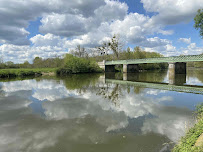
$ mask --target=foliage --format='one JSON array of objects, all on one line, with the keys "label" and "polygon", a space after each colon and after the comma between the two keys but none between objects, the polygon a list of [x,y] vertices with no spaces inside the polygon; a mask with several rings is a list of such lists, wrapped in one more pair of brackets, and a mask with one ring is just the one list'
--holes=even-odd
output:
[{"label": "foliage", "polygon": [[195,16],[194,20],[195,22],[194,27],[198,30],[200,30],[200,34],[202,37],[203,39],[203,9],[199,9],[196,16]]},{"label": "foliage", "polygon": [[54,72],[57,70],[55,69],[45,68],[43,69],[4,69],[0,70],[0,78],[6,78],[19,77],[34,76],[41,75],[43,71],[44,72]]},{"label": "foliage", "polygon": [[[53,58],[43,59],[39,57],[35,57],[34,61],[33,59],[33,63],[32,67],[35,68],[55,68],[63,66],[63,59],[62,59],[58,57]],[[24,64],[25,66],[25,63]],[[22,68],[22,65],[21,66]]]},{"label": "foliage", "polygon": [[123,51],[122,50],[122,45],[121,43],[118,35],[116,36],[115,34],[112,39],[110,39],[112,40],[108,42],[104,42],[103,45],[97,48],[98,50],[101,54],[103,56],[107,55],[108,56],[109,51],[113,51],[113,56],[115,59],[119,59],[119,52]]},{"label": "foliage", "polygon": [[63,75],[70,74],[83,73],[100,72],[102,71],[99,67],[97,63],[96,62],[92,60],[88,60],[84,58],[79,58],[74,56],[70,54],[66,54],[65,58],[64,59],[64,67],[58,69],[57,72],[58,75]]},{"label": "foliage", "polygon": [[197,115],[198,120],[199,119],[203,119],[203,103],[201,104],[196,106],[196,112],[195,112]]},{"label": "foliage", "polygon": [[[155,52],[148,52],[144,51],[139,47],[135,47],[133,51],[130,50],[130,48],[126,48],[128,49],[118,53],[119,58],[117,59],[116,60],[113,54],[100,56],[94,57],[98,62],[100,62],[105,59],[106,61],[117,60],[124,60],[135,59],[152,58],[157,58],[162,57],[164,56],[160,54]],[[152,64],[139,64],[140,69],[142,70],[146,70],[161,69],[165,69],[169,66],[168,65],[167,63],[156,63]],[[118,71],[122,71],[122,66],[116,66],[116,70]]]},{"label": "foliage", "polygon": [[[203,62],[188,62],[187,65],[189,67],[202,68],[203,68]],[[203,55],[203,54],[199,54],[202,55]]]},{"label": "foliage", "polygon": [[198,123],[195,124],[194,127],[191,128],[181,140],[179,144],[175,146],[173,150],[171,151],[176,152],[201,152],[203,151],[203,147],[198,147],[194,146],[198,138],[203,132],[203,102],[202,104],[197,106],[196,108],[196,112],[198,120]]}]

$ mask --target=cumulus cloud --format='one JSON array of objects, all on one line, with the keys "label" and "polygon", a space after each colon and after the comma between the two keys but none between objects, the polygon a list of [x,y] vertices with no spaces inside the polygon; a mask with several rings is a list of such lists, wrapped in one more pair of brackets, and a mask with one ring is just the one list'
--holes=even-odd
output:
[{"label": "cumulus cloud", "polygon": [[31,38],[30,37],[30,41],[34,44],[33,45],[37,47],[44,46],[52,46],[63,47],[65,42],[66,42],[66,40],[64,37],[63,40],[60,36],[56,36],[52,34],[48,33],[49,34],[43,35],[39,34]]},{"label": "cumulus cloud", "polygon": [[[1,22],[0,27],[0,49],[5,61],[23,62],[26,60],[32,61],[34,57],[39,56],[45,58],[57,55],[62,55],[72,48],[76,48],[76,45],[80,45],[84,47],[93,48],[112,38],[113,34],[119,34],[125,44],[130,44],[137,45],[144,48],[147,51],[155,51],[163,54],[167,56],[179,54],[172,42],[168,40],[155,37],[154,34],[158,34],[169,35],[173,34],[174,30],[166,30],[163,28],[167,25],[176,24],[182,22],[188,22],[193,18],[198,8],[203,7],[200,0],[189,1],[185,0],[179,0],[175,1],[171,0],[166,1],[158,0],[141,0],[146,11],[155,13],[156,14],[150,17],[142,14],[134,13],[128,13],[128,4],[114,0],[88,0],[84,1],[78,0],[35,0],[25,1],[9,0],[9,2],[5,0],[1,0],[0,5],[0,18]],[[40,18],[41,25],[39,25],[39,34],[29,39],[27,38],[31,31],[28,31],[30,21],[35,21]],[[185,38],[180,38],[180,42],[185,42],[189,44],[190,40],[186,40]],[[197,53],[193,51],[195,55]]]},{"label": "cumulus cloud", "polygon": [[181,54],[181,52],[178,52],[175,46],[173,46],[171,41],[164,41],[167,43],[164,45],[156,46],[152,48],[150,47],[144,47],[145,50],[149,52],[158,52],[162,54],[163,54],[163,55],[168,57],[169,56],[173,56]]},{"label": "cumulus cloud", "polygon": [[202,47],[198,47],[197,48],[196,43],[191,43],[185,48],[181,48],[182,55],[183,54],[191,55],[198,54],[202,54],[203,52],[203,48]]},{"label": "cumulus cloud", "polygon": [[27,1],[9,0],[9,2],[6,0],[1,0],[0,3],[0,11],[1,15],[0,20],[1,20],[0,31],[0,42],[7,43],[9,43],[21,45],[29,44],[27,37],[29,33],[26,29],[29,25],[29,21],[33,21],[37,19],[39,17],[46,18],[44,19],[45,21],[48,16],[49,18],[49,14],[55,13],[58,14],[80,14],[83,16],[91,16],[94,12],[94,10],[103,5],[105,5],[105,1],[103,0],[96,0],[98,1],[90,0],[83,1],[79,0],[73,0],[69,1],[63,0],[35,0]]},{"label": "cumulus cloud", "polygon": [[[1,55],[3,58],[4,62],[8,61],[12,61],[16,63],[22,63],[25,61],[33,62],[31,61],[36,57],[41,57],[45,59],[47,58],[51,58],[57,56],[62,56],[67,53],[67,50],[64,48],[58,46],[54,46],[46,45],[48,42],[46,43],[46,41],[42,43],[45,44],[45,45],[38,46],[37,45],[40,45],[40,41],[36,41],[36,45],[36,46],[26,46],[22,46],[10,44],[4,44],[0,46],[0,49]],[[33,41],[34,43],[34,40]]]},{"label": "cumulus cloud", "polygon": [[171,0],[164,1],[162,0],[141,0],[142,4],[143,2],[143,7],[144,7],[146,11],[151,12],[158,13],[158,14],[153,16],[152,19],[154,23],[158,23],[162,24],[167,25],[175,24],[183,22],[188,22],[192,20],[197,12],[198,9],[203,8],[203,5],[202,0],[175,0],[177,1]]},{"label": "cumulus cloud", "polygon": [[179,41],[182,42],[187,43],[185,44],[190,44],[191,42],[191,38],[179,38]]}]

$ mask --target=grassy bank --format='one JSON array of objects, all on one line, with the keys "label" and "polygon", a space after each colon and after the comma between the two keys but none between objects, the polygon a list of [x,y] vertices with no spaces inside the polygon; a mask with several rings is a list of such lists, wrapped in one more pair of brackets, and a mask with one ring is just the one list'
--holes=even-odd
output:
[{"label": "grassy bank", "polygon": [[0,78],[8,78],[19,77],[34,76],[38,76],[42,75],[42,73],[56,72],[55,71],[57,70],[54,68],[38,68],[34,69],[30,68],[31,69],[1,69],[0,72]]},{"label": "grassy bank", "polygon": [[[200,137],[203,133],[203,102],[202,104],[197,106],[196,109],[197,122],[194,126],[195,127],[190,128],[189,130],[184,137],[182,137],[178,145],[176,145],[172,151],[173,152],[203,152],[203,142],[202,138],[200,141]],[[200,144],[202,146],[197,146]],[[198,139],[198,143],[197,141]]]}]

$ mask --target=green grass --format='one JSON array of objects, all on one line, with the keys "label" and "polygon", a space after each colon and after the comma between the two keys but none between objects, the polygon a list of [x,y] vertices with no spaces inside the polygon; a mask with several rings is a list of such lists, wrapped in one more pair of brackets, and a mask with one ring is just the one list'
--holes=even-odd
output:
[{"label": "green grass", "polygon": [[203,152],[203,147],[196,147],[195,144],[198,138],[203,132],[203,102],[202,104],[197,106],[196,108],[196,112],[195,113],[197,116],[198,122],[194,125],[195,126],[189,129],[189,130],[184,137],[182,137],[178,145],[177,145],[173,148],[172,152]]},{"label": "green grass", "polygon": [[41,75],[43,71],[44,72],[47,73],[52,72],[56,72],[56,68],[36,68],[31,69],[0,69],[0,78],[5,78],[20,77],[33,76],[37,75]]}]

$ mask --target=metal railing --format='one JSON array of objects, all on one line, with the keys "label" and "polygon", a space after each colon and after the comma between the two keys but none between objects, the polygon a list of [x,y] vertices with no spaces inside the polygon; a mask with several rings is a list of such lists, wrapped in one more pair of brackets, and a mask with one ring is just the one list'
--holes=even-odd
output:
[{"label": "metal railing", "polygon": [[107,61],[106,60],[105,65],[109,65],[124,64],[134,64],[151,63],[162,63],[179,62],[192,62],[203,61],[203,54],[201,55],[195,55],[179,56],[168,57],[154,58],[150,58],[140,59],[124,60]]}]

